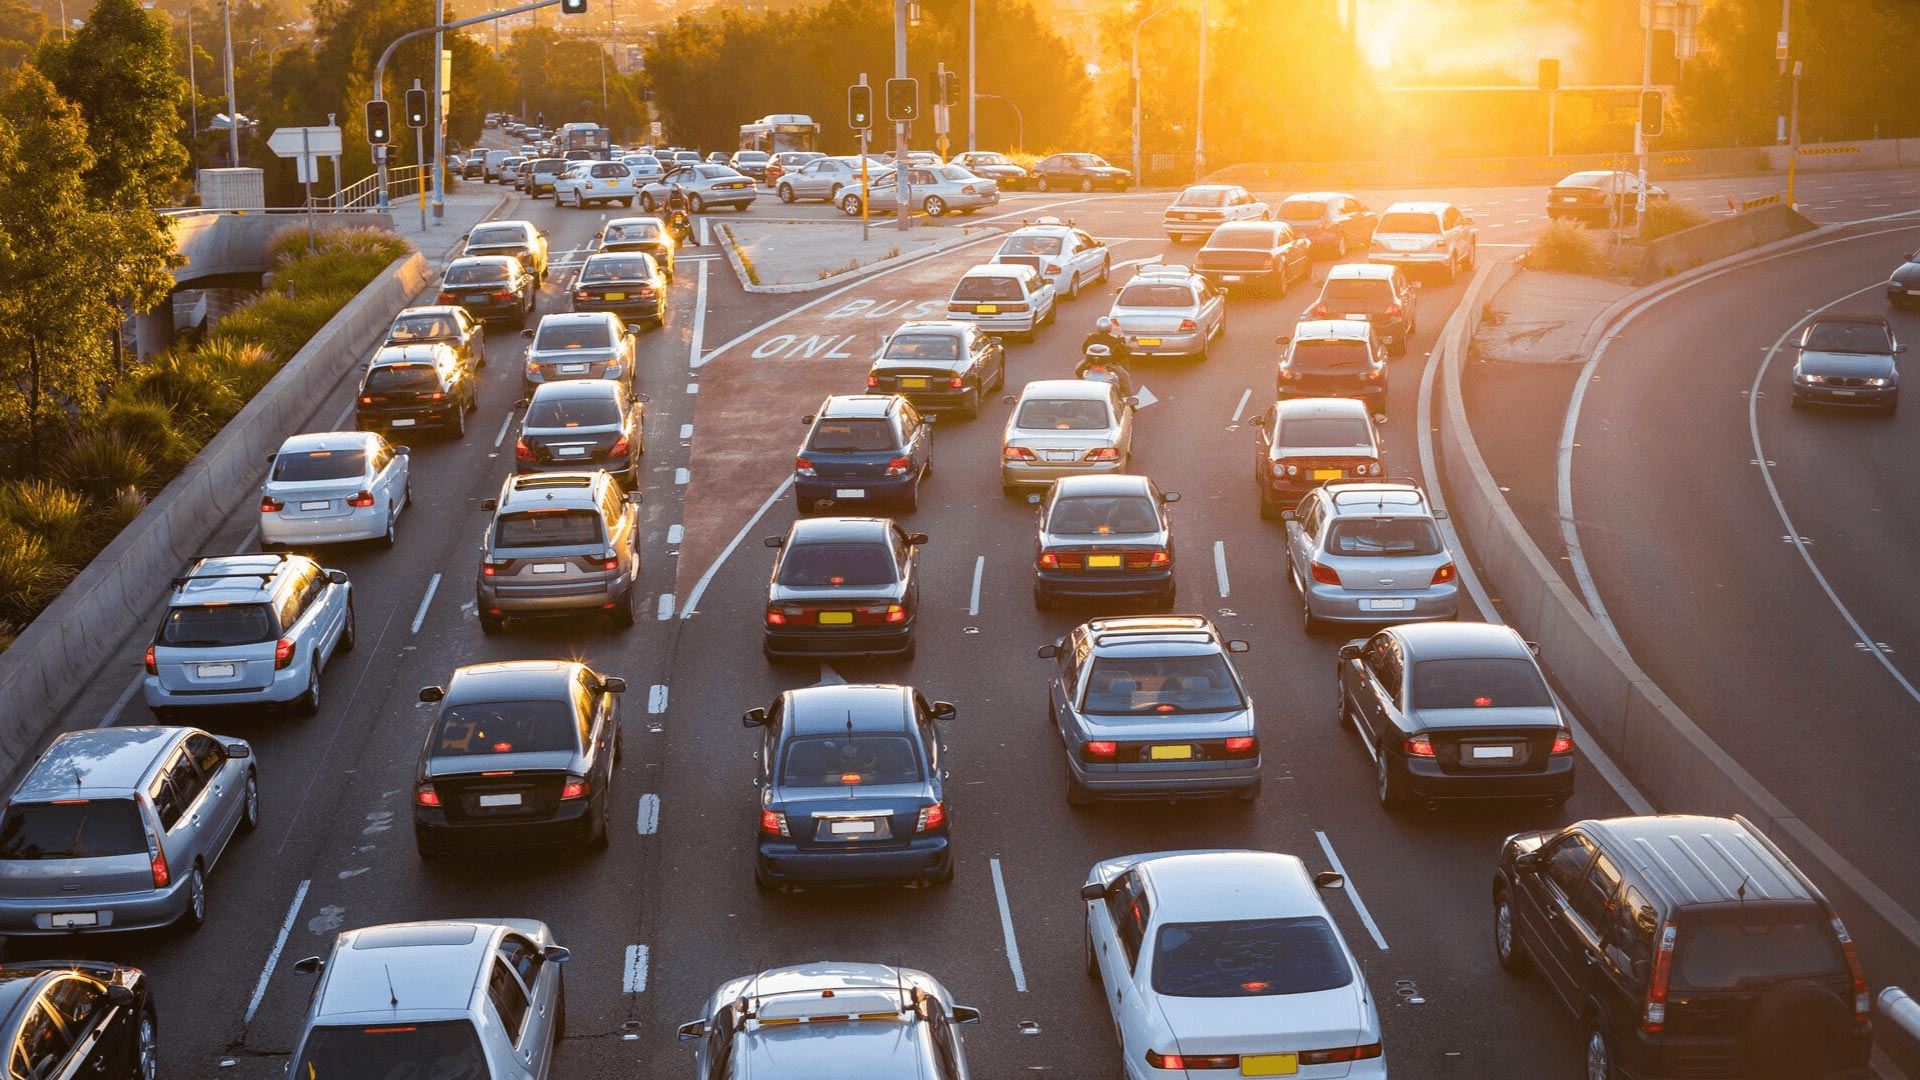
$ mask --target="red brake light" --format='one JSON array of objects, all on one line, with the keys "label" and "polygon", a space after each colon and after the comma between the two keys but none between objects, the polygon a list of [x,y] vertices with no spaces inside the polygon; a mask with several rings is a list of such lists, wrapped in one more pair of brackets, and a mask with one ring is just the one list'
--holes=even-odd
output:
[{"label": "red brake light", "polygon": [[284,669],[290,665],[294,656],[295,646],[292,640],[285,638],[276,640],[274,656],[275,670]]},{"label": "red brake light", "polygon": [[155,646],[149,645],[145,650],[143,662],[146,674],[158,675],[155,651]]},{"label": "red brake light", "polygon": [[260,503],[260,510],[264,513],[271,513],[281,511],[285,505],[283,501],[269,496],[263,496]]},{"label": "red brake light", "polygon": [[1220,1055],[1162,1054],[1149,1050],[1146,1054],[1146,1060],[1151,1068],[1174,1071],[1185,1070],[1237,1069],[1240,1065],[1239,1055],[1231,1054]]},{"label": "red brake light", "polygon": [[1225,740],[1225,748],[1230,758],[1244,758],[1256,756],[1258,749],[1257,738],[1250,737],[1230,737]]},{"label": "red brake light", "polygon": [[901,605],[887,605],[884,610],[884,621],[890,623],[904,622],[906,617],[905,608]]},{"label": "red brake light", "polygon": [[759,831],[765,835],[786,837],[790,835],[785,815],[781,812],[768,810],[763,810],[760,815]]},{"label": "red brake light", "polygon": [[960,389],[964,387],[964,380],[960,377],[956,376],[949,379],[948,387],[955,389]]},{"label": "red brake light", "polygon": [[608,452],[608,457],[615,458],[626,455],[630,449],[630,438],[622,433]]},{"label": "red brake light", "polygon": [[1183,319],[1179,327],[1179,332],[1191,332],[1197,330],[1197,323],[1191,319]]},{"label": "red brake light", "polygon": [[437,302],[441,304],[453,304],[456,300],[455,294],[443,291],[439,295]]},{"label": "red brake light", "polygon": [[1641,1028],[1644,1032],[1654,1034],[1662,1032],[1664,1028],[1666,1001],[1677,932],[1675,925],[1670,921],[1662,925],[1642,1017]]},{"label": "red brake light", "polygon": [[814,475],[814,468],[809,458],[803,456],[795,458],[795,470],[798,475],[810,476]]},{"label": "red brake light", "polygon": [[586,289],[576,290],[574,295],[577,300],[590,300],[591,298],[590,294]]},{"label": "red brake light", "polygon": [[942,803],[935,803],[920,809],[915,832],[920,833],[936,830],[946,826],[947,816]]},{"label": "red brake light", "polygon": [[1316,561],[1310,564],[1310,573],[1313,580],[1318,583],[1332,585],[1341,585],[1341,580],[1337,571]]},{"label": "red brake light", "polygon": [[1003,460],[1010,461],[1030,461],[1037,460],[1032,450],[1022,447],[1009,446],[1003,448]]},{"label": "red brake light", "polygon": [[482,576],[497,576],[498,564],[491,561],[484,561],[481,565],[481,572]]},{"label": "red brake light", "polygon": [[562,801],[578,800],[588,796],[590,789],[590,784],[586,779],[575,777],[568,777],[563,786],[560,797]]},{"label": "red brake light", "polygon": [[1372,1044],[1305,1051],[1299,1052],[1298,1059],[1300,1064],[1327,1064],[1379,1058],[1382,1053],[1382,1044],[1377,1042]]},{"label": "red brake light", "polygon": [[1315,318],[1326,318],[1328,314],[1326,306],[1323,302],[1316,302],[1310,310],[1310,314]]},{"label": "red brake light", "polygon": [[1386,311],[1386,315],[1391,318],[1399,318],[1403,313],[1402,306],[1396,303],[1390,305]]},{"label": "red brake light", "polygon": [[1117,447],[1100,447],[1088,450],[1082,459],[1088,461],[1118,461],[1120,457]]},{"label": "red brake light", "polygon": [[867,378],[866,385],[870,388],[878,388],[881,384],[878,376],[870,374]]},{"label": "red brake light", "polygon": [[1117,755],[1118,743],[1114,741],[1097,740],[1087,742],[1083,748],[1083,758],[1090,760],[1101,759],[1114,759]]},{"label": "red brake light", "polygon": [[1570,732],[1562,731],[1557,733],[1551,748],[1551,754],[1563,754],[1572,753],[1574,749],[1573,739]]},{"label": "red brake light", "polygon": [[163,846],[152,857],[150,865],[151,878],[154,889],[162,889],[168,887],[170,880],[170,874]]},{"label": "red brake light", "polygon": [[[1038,566],[1042,569],[1057,569],[1059,565],[1059,556],[1053,552],[1042,552],[1038,558]],[[149,648],[149,658],[153,651]]]},{"label": "red brake light", "polygon": [[765,614],[765,622],[769,625],[784,625],[787,621],[787,617],[781,607],[769,605]]},{"label": "red brake light", "polygon": [[1157,550],[1152,552],[1149,561],[1151,567],[1156,568],[1163,568],[1170,565],[1170,553],[1164,550]]},{"label": "red brake light", "polygon": [[512,291],[500,291],[492,294],[493,300],[504,301],[508,301],[513,299],[514,295]]},{"label": "red brake light", "polygon": [[440,798],[433,786],[429,783],[420,785],[416,791],[416,804],[423,807],[438,807],[442,806]]},{"label": "red brake light", "polygon": [[375,499],[370,490],[361,490],[347,499],[347,506],[358,508],[367,508],[375,505]]},{"label": "red brake light", "polygon": [[619,559],[616,557],[610,557],[602,560],[601,566],[602,570],[610,572],[617,571],[620,567]]},{"label": "red brake light", "polygon": [[1419,735],[1405,739],[1404,750],[1411,757],[1435,758],[1435,753],[1430,737],[1425,735]]},{"label": "red brake light", "polygon": [[1429,584],[1435,585],[1452,582],[1456,576],[1456,569],[1455,564],[1448,562],[1437,568]]},{"label": "red brake light", "polygon": [[887,462],[886,475],[891,476],[904,476],[911,466],[910,458],[902,456],[892,458]]},{"label": "red brake light", "polygon": [[1856,1025],[1867,1024],[1871,1001],[1867,981],[1857,956],[1856,948],[1842,921],[1835,916],[1830,918],[1831,925],[1840,943],[1849,969],[1853,994],[1853,1018]]}]

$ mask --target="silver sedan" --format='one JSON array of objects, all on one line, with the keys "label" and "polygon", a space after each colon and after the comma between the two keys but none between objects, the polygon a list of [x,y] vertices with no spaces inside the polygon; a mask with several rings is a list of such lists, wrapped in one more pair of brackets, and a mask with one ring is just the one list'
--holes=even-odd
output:
[{"label": "silver sedan", "polygon": [[[931,217],[941,217],[950,210],[969,215],[980,208],[996,205],[1000,200],[996,181],[977,176],[962,167],[936,165],[927,167],[908,167],[908,206],[922,210]],[[890,171],[870,178],[868,207],[871,212],[889,212],[899,209],[898,190],[895,172]],[[861,209],[858,189],[841,195],[839,206],[849,216],[859,216]]]},{"label": "silver sedan", "polygon": [[[836,203],[841,200],[842,192],[849,188],[858,191],[861,181],[860,157],[856,156],[824,157],[807,162],[797,169],[783,172],[775,191],[782,202],[790,203],[803,199],[816,199]],[[889,164],[879,157],[869,157],[867,167],[869,178],[891,168]]]},{"label": "silver sedan", "polygon": [[1131,356],[1190,355],[1205,361],[1213,338],[1224,332],[1225,303],[1219,290],[1186,267],[1154,264],[1142,267],[1128,283],[1119,289],[1108,314],[1116,332],[1123,335]]},{"label": "silver sedan", "polygon": [[1048,486],[1058,478],[1087,474],[1124,472],[1129,462],[1133,432],[1134,399],[1122,399],[1114,384],[1089,380],[1042,380],[1028,383],[1016,400],[1003,433],[1003,453],[1000,478],[1003,493],[1010,494],[1027,488]]}]

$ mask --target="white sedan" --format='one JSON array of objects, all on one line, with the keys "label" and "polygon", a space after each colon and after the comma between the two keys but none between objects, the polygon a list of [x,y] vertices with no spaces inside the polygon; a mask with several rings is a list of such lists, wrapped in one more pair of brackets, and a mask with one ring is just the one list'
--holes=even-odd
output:
[{"label": "white sedan", "polygon": [[596,160],[575,161],[555,179],[553,187],[556,206],[569,206],[579,209],[596,202],[618,202],[631,208],[639,192],[639,185],[631,169],[622,163]]},{"label": "white sedan", "polygon": [[1189,186],[1163,213],[1163,225],[1170,240],[1177,243],[1187,237],[1207,238],[1217,226],[1231,221],[1254,220],[1272,220],[1273,214],[1269,206],[1238,185],[1201,184]]},{"label": "white sedan", "polygon": [[377,432],[302,433],[288,438],[274,456],[260,500],[260,543],[263,551],[288,546],[375,539],[390,547],[395,541],[398,515],[410,502],[409,447],[391,445]]},{"label": "white sedan", "polygon": [[1086,909],[1085,954],[1088,975],[1101,981],[1119,1036],[1128,1080],[1169,1080],[1195,1070],[1223,1070],[1241,1076],[1337,1077],[1385,1080],[1387,1073],[1378,1014],[1355,959],[1336,928],[1317,890],[1342,887],[1342,877],[1329,871],[1310,877],[1300,859],[1289,855],[1249,850],[1195,850],[1126,856],[1096,863],[1081,893]]}]

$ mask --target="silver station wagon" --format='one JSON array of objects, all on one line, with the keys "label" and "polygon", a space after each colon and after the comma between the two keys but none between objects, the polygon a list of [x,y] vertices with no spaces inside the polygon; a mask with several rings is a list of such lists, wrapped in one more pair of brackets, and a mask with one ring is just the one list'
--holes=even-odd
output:
[{"label": "silver station wagon", "polygon": [[1403,623],[1455,619],[1459,609],[1459,587],[1454,559],[1442,540],[1436,521],[1445,512],[1432,510],[1420,488],[1408,480],[1330,482],[1306,494],[1296,510],[1285,512],[1290,575],[1301,598],[1303,623],[1310,634],[1328,623]]}]

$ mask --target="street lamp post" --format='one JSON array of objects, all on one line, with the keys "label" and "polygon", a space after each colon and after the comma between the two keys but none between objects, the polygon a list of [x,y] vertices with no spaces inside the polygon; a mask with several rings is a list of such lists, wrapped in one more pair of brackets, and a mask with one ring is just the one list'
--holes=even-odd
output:
[{"label": "street lamp post", "polygon": [[[1207,0],[1199,0],[1198,25],[1199,40],[1198,44],[1197,81],[1195,124],[1194,179],[1198,183],[1204,174],[1204,124],[1207,32]],[[1136,173],[1135,182],[1140,184],[1141,178]]]},{"label": "street lamp post", "polygon": [[238,167],[238,133],[240,120],[237,108],[234,84],[234,68],[230,13],[230,0],[223,0],[225,86],[228,103],[230,167]]},{"label": "street lamp post", "polygon": [[1140,41],[1141,33],[1149,21],[1172,8],[1175,4],[1169,3],[1146,15],[1137,25],[1134,32],[1130,73],[1133,85],[1132,130],[1132,151],[1134,183],[1143,184],[1141,153],[1142,108],[1141,101]]},{"label": "street lamp post", "polygon": [[969,0],[968,11],[968,125],[967,148],[970,153],[977,149],[976,144],[977,127],[975,115],[977,92],[976,30],[977,0]]},{"label": "street lamp post", "polygon": [[[445,85],[444,76],[446,65],[444,47],[444,31],[437,29],[434,37],[433,72],[433,95],[429,113],[433,127],[432,150],[432,184],[431,205],[433,219],[437,222],[444,218],[444,172],[445,130],[446,122],[444,106],[445,96],[450,88]],[[445,0],[436,0],[435,25],[439,26],[445,23]]]},{"label": "street lamp post", "polygon": [[190,112],[193,136],[189,143],[190,157],[196,173],[197,184],[197,143],[199,132],[197,108],[197,59],[194,41],[193,22],[193,1],[189,0],[186,9],[189,77],[190,87]]},{"label": "street lamp post", "polygon": [[[908,161],[908,122],[896,122],[896,157],[894,168],[896,187],[898,231],[905,232],[911,228],[907,171]],[[907,32],[910,0],[895,0],[895,78],[907,79]]]}]

